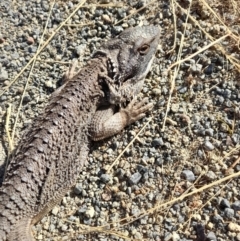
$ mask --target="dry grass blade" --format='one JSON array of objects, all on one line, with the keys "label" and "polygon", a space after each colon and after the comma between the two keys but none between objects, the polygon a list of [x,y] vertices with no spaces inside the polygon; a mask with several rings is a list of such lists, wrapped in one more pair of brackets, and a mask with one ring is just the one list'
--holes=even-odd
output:
[{"label": "dry grass blade", "polygon": [[120,8],[124,6],[124,4],[118,3],[120,4],[114,3],[108,3],[110,4],[105,3],[107,4],[90,4],[82,7],[85,8],[94,8],[98,7],[105,8],[109,7]]},{"label": "dry grass blade", "polygon": [[234,15],[237,15],[237,12],[239,14],[240,13],[240,9],[237,3],[239,3],[239,0],[238,2],[233,0],[231,0],[232,8],[232,9],[234,13]]},{"label": "dry grass blade", "polygon": [[143,212],[137,217],[136,218],[130,217],[124,218],[118,221],[121,222],[128,220],[132,218],[132,220],[122,225],[126,225],[131,223],[145,216],[150,214],[154,214],[156,212],[161,209],[166,208],[170,206],[187,198],[188,197],[192,196],[195,194],[200,193],[210,188],[221,184],[224,183],[224,182],[240,176],[240,171],[236,173],[235,173],[218,180],[214,182],[204,186],[200,188],[186,194],[180,196],[169,201],[159,204],[155,205],[155,207],[147,210]]},{"label": "dry grass blade", "polygon": [[[33,69],[35,65],[35,63],[37,59],[35,58],[34,57],[33,61],[28,77],[28,78],[25,85],[21,98],[17,112],[16,118],[14,124],[12,132],[12,136],[11,139],[14,144],[14,138],[17,122],[18,124],[18,120],[20,112],[22,105],[23,100],[27,89],[28,85],[32,72]],[[44,36],[49,22],[53,7],[55,3],[55,1],[53,1],[52,5],[48,14],[48,16],[43,33],[39,42],[39,44],[37,52],[38,52],[41,47],[41,42],[42,44],[43,38]]]},{"label": "dry grass blade", "polygon": [[213,10],[205,0],[200,0],[203,4],[216,18],[216,20],[217,18],[219,22],[228,29],[231,30],[229,28],[224,22],[221,18],[221,17],[218,16],[216,12],[216,11]]},{"label": "dry grass blade", "polygon": [[115,25],[117,25],[127,19],[139,12],[146,8],[147,7],[155,2],[156,2],[158,1],[154,0],[150,2],[145,5],[132,13],[127,16],[114,24]]},{"label": "dry grass blade", "polygon": [[124,149],[114,161],[108,169],[107,172],[108,174],[112,168],[116,163],[122,156],[126,151],[133,143],[138,137],[150,122],[152,119],[153,118],[149,118],[149,119],[137,134],[133,139]]},{"label": "dry grass blade", "polygon": [[174,63],[171,65],[169,67],[167,71],[169,72],[174,66],[179,65],[184,62],[191,59],[200,53],[206,50],[212,46],[213,46],[229,36],[230,36],[230,33],[227,34],[212,42],[199,50],[191,55]]},{"label": "dry grass blade", "polygon": [[174,43],[171,49],[171,50],[168,51],[168,54],[174,51],[176,47],[177,35],[177,26],[176,15],[175,6],[173,0],[171,0],[171,6],[173,15],[174,27]]},{"label": "dry grass blade", "polygon": [[47,60],[37,59],[36,61],[47,63],[56,63],[64,65],[69,65],[71,64],[70,60],[69,62],[59,61],[55,60],[57,61],[51,60]]},{"label": "dry grass blade", "polygon": [[[174,70],[174,74],[172,75],[171,76],[171,86],[170,90],[169,95],[167,106],[164,119],[163,121],[162,130],[163,131],[165,130],[165,126],[168,114],[170,107],[171,100],[173,91],[175,87],[175,80],[179,71],[180,67],[180,64],[177,64],[177,66]],[[185,25],[183,34],[182,35],[179,49],[177,57],[178,62],[179,62],[182,54],[182,50],[184,41],[184,38],[186,30],[186,25]],[[191,5],[190,3],[187,13],[186,21],[186,23],[188,22],[188,18],[190,13]],[[175,30],[176,32],[176,29]]]},{"label": "dry grass blade", "polygon": [[83,24],[65,24],[65,26],[74,27],[81,27],[90,26],[94,25],[94,22],[90,21],[92,22],[90,22]]},{"label": "dry grass blade", "polygon": [[224,159],[231,156],[233,154],[239,151],[240,149],[240,145],[238,145],[234,148],[222,158],[218,161],[218,162],[222,164]]}]

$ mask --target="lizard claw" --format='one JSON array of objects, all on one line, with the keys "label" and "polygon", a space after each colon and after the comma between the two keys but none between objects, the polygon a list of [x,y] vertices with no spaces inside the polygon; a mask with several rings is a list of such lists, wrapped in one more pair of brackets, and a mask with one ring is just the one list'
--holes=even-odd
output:
[{"label": "lizard claw", "polygon": [[146,112],[151,110],[153,108],[153,104],[148,102],[150,101],[148,99],[147,97],[145,98],[139,102],[136,101],[139,101],[135,97],[125,109],[121,109],[126,113],[128,119],[127,122],[127,124],[130,124],[146,116]]},{"label": "lizard claw", "polygon": [[70,65],[69,68],[64,75],[63,82],[64,83],[65,83],[69,80],[73,78],[79,71],[76,70],[77,66],[78,66],[78,62],[76,58]]}]

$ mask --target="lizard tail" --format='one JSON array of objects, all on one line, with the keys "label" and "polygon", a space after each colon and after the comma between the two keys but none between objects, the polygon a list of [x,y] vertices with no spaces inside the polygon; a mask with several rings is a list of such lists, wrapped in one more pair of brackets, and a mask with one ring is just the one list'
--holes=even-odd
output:
[{"label": "lizard tail", "polygon": [[35,240],[32,235],[31,230],[31,223],[32,219],[28,217],[27,217],[18,221],[14,226],[9,234],[8,241],[35,241]]}]

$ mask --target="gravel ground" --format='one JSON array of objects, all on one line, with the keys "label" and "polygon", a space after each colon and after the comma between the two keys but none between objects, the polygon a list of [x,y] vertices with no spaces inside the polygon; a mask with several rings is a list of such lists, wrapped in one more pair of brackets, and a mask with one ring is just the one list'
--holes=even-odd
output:
[{"label": "gravel ground", "polygon": [[[51,212],[32,228],[36,240],[157,240],[172,241],[209,240],[240,240],[240,192],[238,178],[232,178],[226,182],[214,184],[209,188],[183,199],[179,197],[240,171],[240,165],[238,160],[240,135],[239,124],[240,107],[239,74],[236,67],[228,61],[224,52],[240,61],[239,49],[232,38],[225,38],[222,42],[222,49],[211,47],[181,64],[176,75],[166,122],[165,117],[171,87],[170,78],[175,73],[167,74],[167,69],[178,60],[178,51],[182,48],[180,59],[183,59],[211,43],[204,31],[215,39],[219,38],[225,34],[226,26],[217,21],[207,9],[196,1],[192,7],[191,14],[198,22],[203,30],[191,21],[185,23],[187,16],[178,7],[173,15],[170,1],[157,1],[119,23],[118,22],[147,4],[145,0],[138,1],[121,1],[122,6],[103,7],[94,5],[95,1],[85,4],[57,33],[53,39],[39,55],[25,92],[17,124],[14,145],[21,139],[21,135],[33,118],[39,114],[53,91],[61,84],[61,79],[69,64],[74,58],[78,58],[80,65],[84,65],[93,51],[103,41],[131,26],[150,24],[157,24],[161,29],[162,35],[155,61],[151,72],[147,77],[141,96],[147,96],[154,104],[154,110],[144,119],[132,125],[118,135],[103,142],[95,143],[89,156],[88,164],[79,175],[78,183]],[[6,88],[34,55],[38,49],[51,6],[49,1],[34,0],[28,1],[19,0],[13,2],[1,0],[0,5],[0,92]],[[9,130],[12,134],[19,104],[31,67],[27,67],[26,71],[0,97],[0,162],[2,179],[9,146],[5,127],[8,107],[11,106]],[[73,11],[77,7],[78,1],[58,1],[54,6],[43,41],[47,40],[55,30]],[[225,7],[223,0],[214,5],[215,12],[223,17],[236,35],[240,34],[239,19],[231,11],[231,6]],[[106,171],[118,156],[145,124],[145,128],[130,147],[108,173]],[[185,28],[185,41],[181,47],[180,42]],[[180,1],[185,10],[190,1]],[[159,206],[177,198],[177,202]],[[111,1],[102,0],[97,4],[105,4]],[[174,15],[177,23],[174,29]]]}]

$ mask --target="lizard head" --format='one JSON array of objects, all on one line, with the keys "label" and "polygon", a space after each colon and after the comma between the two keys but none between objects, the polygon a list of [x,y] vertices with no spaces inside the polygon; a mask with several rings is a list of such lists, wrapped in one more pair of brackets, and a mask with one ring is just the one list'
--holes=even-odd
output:
[{"label": "lizard head", "polygon": [[110,91],[109,95],[109,99],[110,103],[115,104],[119,104],[115,102],[123,102],[128,100],[137,94],[141,91],[144,79],[149,71],[155,54],[157,49],[158,43],[160,36],[160,31],[158,27],[152,25],[150,26],[140,26],[129,28],[124,31],[119,35],[103,44],[100,49],[95,52],[93,57],[96,56],[106,56],[108,59],[109,67],[108,71],[109,75],[112,79],[111,83],[107,83]]}]

